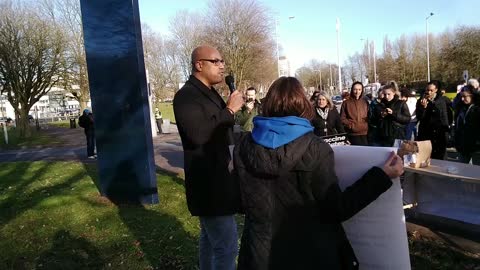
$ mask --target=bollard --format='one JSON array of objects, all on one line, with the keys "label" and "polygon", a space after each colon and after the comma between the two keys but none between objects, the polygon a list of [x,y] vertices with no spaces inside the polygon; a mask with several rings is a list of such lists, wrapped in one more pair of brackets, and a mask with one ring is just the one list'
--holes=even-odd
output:
[{"label": "bollard", "polygon": [[75,118],[70,118],[70,127],[71,129],[75,129],[76,127],[76,122]]}]

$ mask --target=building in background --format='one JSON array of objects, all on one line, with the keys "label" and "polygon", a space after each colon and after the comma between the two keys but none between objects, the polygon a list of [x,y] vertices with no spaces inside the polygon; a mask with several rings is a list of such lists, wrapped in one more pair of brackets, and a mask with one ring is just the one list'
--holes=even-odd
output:
[{"label": "building in background", "polygon": [[292,76],[291,67],[291,65],[289,59],[285,56],[280,56],[279,59],[279,73],[280,77],[283,76]]},{"label": "building in background", "polygon": [[[29,112],[33,117],[42,119],[45,118],[58,117],[72,115],[78,115],[80,112],[80,105],[79,103],[70,92],[68,92],[61,88],[53,87],[48,93],[40,98],[40,100],[33,105]],[[15,112],[12,106],[8,100],[6,94],[2,94],[0,97],[0,119],[2,117],[15,119]],[[89,100],[87,106],[91,107],[91,103]]]}]

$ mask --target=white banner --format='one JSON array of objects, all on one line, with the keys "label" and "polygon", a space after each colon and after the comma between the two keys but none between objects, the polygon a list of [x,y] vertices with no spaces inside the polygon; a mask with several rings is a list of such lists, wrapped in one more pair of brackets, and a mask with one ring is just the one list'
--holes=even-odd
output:
[{"label": "white banner", "polygon": [[[358,259],[362,270],[368,269],[395,270],[411,270],[405,220],[402,199],[402,194],[399,179],[394,179],[392,187],[380,196],[380,197],[350,219],[343,223],[344,229]],[[347,146],[334,146],[333,148],[335,155],[335,170],[340,182],[340,186],[342,190],[354,183],[357,180],[373,166],[378,166],[382,168],[384,163],[389,156],[391,151],[397,152],[395,148],[379,147]]]}]

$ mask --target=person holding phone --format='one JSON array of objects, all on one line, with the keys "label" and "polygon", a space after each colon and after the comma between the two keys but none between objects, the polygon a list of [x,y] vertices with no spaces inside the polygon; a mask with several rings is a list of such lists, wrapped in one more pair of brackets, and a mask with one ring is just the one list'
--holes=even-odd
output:
[{"label": "person holding phone", "polygon": [[434,81],[429,82],[422,98],[417,101],[416,110],[417,118],[419,122],[418,133],[418,141],[426,140],[430,140],[432,144],[432,151],[431,158],[444,160],[446,155],[447,138],[449,127],[447,107],[446,103],[442,97],[442,95],[438,90],[438,82]]}]

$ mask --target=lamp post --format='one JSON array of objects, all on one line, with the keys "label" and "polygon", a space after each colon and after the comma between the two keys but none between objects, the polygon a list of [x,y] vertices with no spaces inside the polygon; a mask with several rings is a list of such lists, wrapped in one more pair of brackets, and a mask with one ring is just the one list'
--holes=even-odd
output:
[{"label": "lamp post", "polygon": [[[370,75],[371,62],[371,58],[370,45],[368,37],[367,39],[361,38],[360,40],[365,42],[364,47],[365,48],[367,49],[368,63],[367,65],[365,62],[365,65],[366,77],[371,78]],[[364,78],[365,77],[361,76],[361,81],[363,85]]]},{"label": "lamp post", "polygon": [[277,73],[279,78],[280,76],[280,65],[279,60],[280,62],[279,55],[279,50],[278,33],[278,21],[279,20],[275,19],[275,30],[276,44],[276,48],[277,64]]},{"label": "lamp post", "polygon": [[[278,77],[281,77],[280,63],[279,46],[278,29],[278,23],[279,21],[276,17],[275,22],[275,29],[276,45],[277,63],[277,71]],[[289,16],[288,19],[290,20],[295,18],[295,16]]]},{"label": "lamp post", "polygon": [[342,87],[341,72],[340,55],[339,46],[339,42],[340,22],[339,18],[337,18],[336,23],[337,42],[337,56],[338,74],[338,79],[337,92],[341,93],[342,91]]},{"label": "lamp post", "polygon": [[428,19],[434,15],[435,14],[431,12],[426,18],[426,40],[427,58],[427,80],[429,83],[430,79],[430,67],[429,50],[429,42],[428,25]]},{"label": "lamp post", "polygon": [[374,76],[374,83],[378,82],[377,81],[376,63],[376,58],[375,43],[373,39],[373,60]]}]

